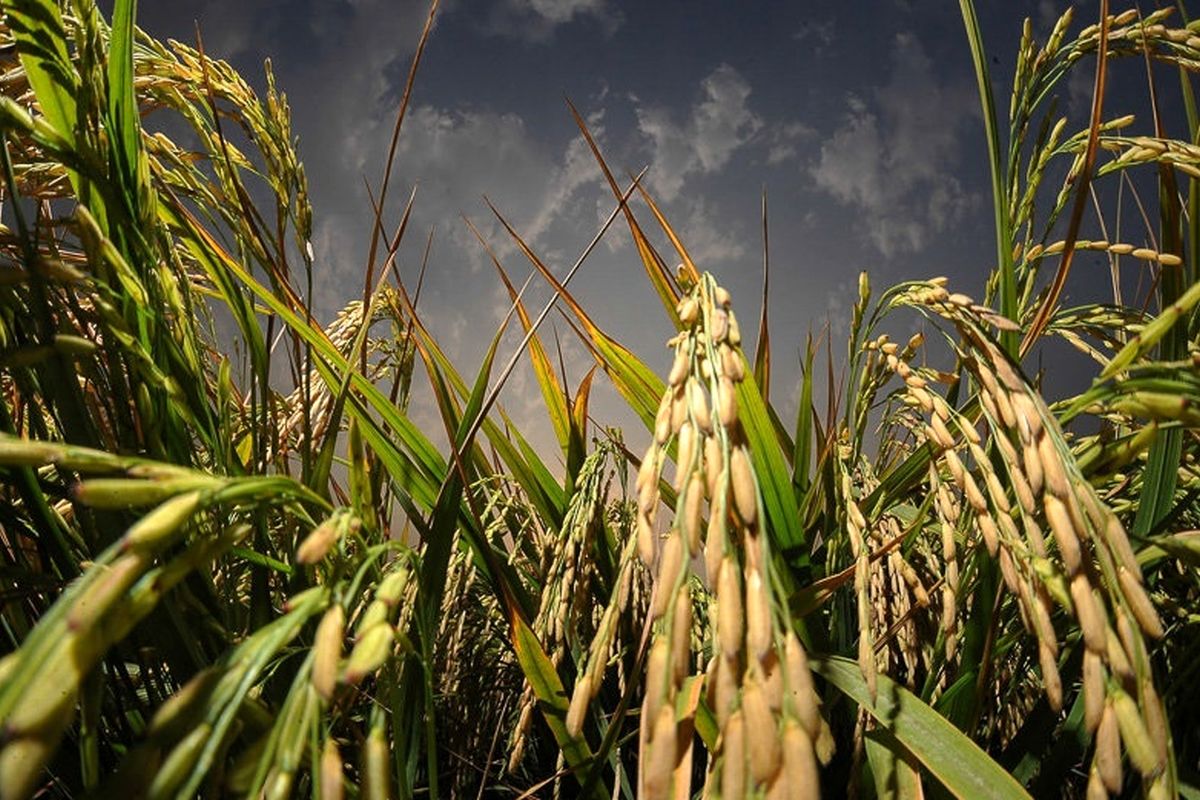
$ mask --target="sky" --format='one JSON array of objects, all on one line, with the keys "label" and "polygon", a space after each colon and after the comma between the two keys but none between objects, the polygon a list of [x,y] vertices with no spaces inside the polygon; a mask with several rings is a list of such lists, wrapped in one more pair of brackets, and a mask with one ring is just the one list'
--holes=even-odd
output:
[{"label": "sky", "polygon": [[[950,275],[953,288],[979,297],[994,254],[986,152],[976,84],[958,6],[946,0],[763,2],[618,2],[614,0],[449,0],[442,5],[401,135],[388,215],[393,222],[413,185],[417,186],[416,211],[398,262],[406,279],[414,282],[427,235],[436,231],[420,311],[465,376],[471,376],[509,301],[464,215],[478,226],[517,281],[530,271],[483,201],[485,194],[561,277],[612,209],[612,197],[569,114],[566,97],[578,107],[618,176],[650,167],[645,181],[698,263],[731,289],[744,329],[756,327],[762,276],[761,194],[769,200],[773,400],[794,409],[803,337],[828,326],[840,350],[861,269],[881,288],[902,279]],[[194,42],[198,23],[209,55],[229,60],[260,89],[266,57],[288,97],[315,208],[316,308],[324,320],[361,291],[371,218],[364,182],[378,188],[398,102],[428,6],[405,0],[177,0],[139,5],[139,24],[154,35]],[[622,224],[614,227],[571,285],[599,323],[663,373],[669,363],[662,343],[672,332]],[[1005,107],[1023,18],[1044,36],[1067,2],[978,2],[998,100]],[[502,398],[517,422],[550,434],[531,374],[521,370]],[[576,382],[591,364],[563,320],[552,317],[568,372]],[[1067,106],[1085,110],[1090,99],[1090,69],[1068,87]],[[597,381],[595,411],[617,407],[611,388]],[[415,398],[416,414],[435,426],[432,406]]]}]

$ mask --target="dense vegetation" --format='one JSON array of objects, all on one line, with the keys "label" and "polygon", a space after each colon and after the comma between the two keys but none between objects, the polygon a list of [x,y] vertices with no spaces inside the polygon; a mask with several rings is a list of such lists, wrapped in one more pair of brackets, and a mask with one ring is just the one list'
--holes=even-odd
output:
[{"label": "dense vegetation", "polygon": [[[1024,28],[1007,122],[1000,120],[971,0],[961,7],[979,78],[993,179],[996,239],[978,247],[987,282],[964,288],[933,277],[876,291],[865,275],[828,402],[813,396],[818,347],[807,346],[798,417],[786,421],[764,398],[772,364],[764,322],[747,354],[732,297],[688,253],[643,187],[618,183],[591,142],[615,198],[610,222],[624,223],[676,335],[671,362],[646,364],[595,323],[558,276],[506,225],[531,269],[547,282],[596,364],[580,386],[565,386],[538,332],[539,322],[497,260],[524,346],[498,369],[499,330],[477,375],[461,375],[425,327],[394,260],[408,221],[378,218],[363,295],[323,328],[310,312],[312,212],[285,101],[269,75],[261,98],[230,66],[184,44],[155,42],[135,29],[132,0],[104,20],[93,0],[4,0],[0,260],[0,621],[0,797],[391,796],[842,796],[1197,796],[1198,734],[1200,417],[1200,126],[1191,75],[1200,68],[1200,37],[1179,13],[1126,11],[1080,29],[1066,14],[1044,42]],[[1144,71],[1151,94],[1183,111],[1182,132],[1105,107],[1097,91],[1089,124],[1058,117],[1053,97],[1073,70],[1095,69],[1097,88],[1118,67]],[[542,460],[497,400],[514,363],[530,360],[566,467]],[[1095,379],[1080,393],[1047,403],[1030,352],[1059,339],[1094,365]],[[644,454],[589,420],[592,380],[610,380],[650,433]],[[1143,218],[1121,241],[1083,240],[1079,231],[1110,223],[1089,210],[1093,192],[1121,182],[1138,196]],[[1110,302],[1063,308],[1077,252],[1107,253],[1114,277]],[[894,313],[922,315],[934,343],[882,334]],[[434,398],[444,430],[420,430],[406,414],[412,393]],[[187,146],[141,126],[149,109],[187,133]],[[633,201],[671,245],[670,270],[635,215]],[[1136,286],[1122,285],[1119,262],[1139,265]]]}]

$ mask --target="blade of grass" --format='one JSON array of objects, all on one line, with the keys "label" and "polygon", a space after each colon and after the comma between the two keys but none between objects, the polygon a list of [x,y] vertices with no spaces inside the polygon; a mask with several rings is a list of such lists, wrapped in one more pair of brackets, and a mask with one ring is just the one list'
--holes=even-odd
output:
[{"label": "blade of grass", "polygon": [[[141,198],[138,178],[141,149],[141,127],[134,87],[133,58],[134,21],[136,17],[137,0],[117,0],[114,7],[108,66],[108,114],[110,143],[120,182],[124,187],[123,198],[136,204]],[[138,216],[136,207],[131,209],[135,220]]]},{"label": "blade of grass", "polygon": [[[564,393],[539,336],[535,332],[529,340],[529,358],[543,398],[562,451],[566,455],[570,442],[570,421]],[[524,304],[520,301],[516,290],[493,250],[476,227],[468,218],[464,217],[465,222],[490,258],[512,302],[516,304],[518,316],[524,331],[529,334],[533,326]]]},{"label": "blade of grass", "polygon": [[[377,205],[379,209],[385,209],[388,191],[401,129],[411,98],[417,72],[434,24],[440,0],[431,0],[428,13],[410,65],[393,129],[380,189],[379,199]],[[371,275],[380,239],[384,234],[381,215],[376,215],[373,220],[366,274]]]},{"label": "blade of grass", "polygon": [[[679,321],[675,309],[680,296],[675,281],[666,266],[645,235],[631,210],[626,204],[628,193],[623,194],[587,125],[574,105],[567,99],[566,101],[574,119],[599,166],[613,194],[619,201],[632,237],[648,277],[668,314],[677,326]],[[691,275],[694,281],[697,277],[693,268]]]},{"label": "blade of grass", "polygon": [[570,448],[567,455],[567,473],[572,486],[587,455],[588,409],[592,383],[597,367],[593,366],[585,375],[578,386],[572,407]]},{"label": "blade of grass", "polygon": [[[8,24],[13,33],[22,65],[43,114],[63,140],[69,144],[74,144],[77,119],[78,74],[72,65],[66,42],[66,34],[58,3],[51,0],[10,0],[5,7]],[[72,182],[77,184],[73,175]]]},{"label": "blade of grass", "polygon": [[[907,750],[896,755],[900,759],[910,753],[954,796],[965,799],[986,798],[1030,798],[1022,786],[969,738],[913,694],[883,675],[879,675],[877,697],[874,704],[856,661],[834,656],[814,656],[809,658],[815,672],[856,703]],[[882,746],[887,746],[887,741],[879,741]]]},{"label": "blade of grass", "polygon": [[1048,325],[1071,268],[1080,227],[1089,196],[1089,186],[1094,170],[1102,119],[1107,70],[1108,16],[1109,0],[1101,0],[1100,7],[1099,40],[1088,136],[1083,163],[1074,188],[1075,193],[1064,248],[1058,268],[1046,295],[1036,312],[1021,343],[1020,356],[1026,355]]},{"label": "blade of grass", "polygon": [[531,628],[523,619],[513,616],[510,621],[514,632],[513,643],[518,660],[538,700],[543,717],[555,738],[565,760],[572,768],[572,773],[593,799],[607,800],[609,794],[601,782],[591,777],[594,765],[593,754],[585,739],[571,737],[566,728],[566,717],[569,701],[561,679]]},{"label": "blade of grass", "polygon": [[[1145,536],[1172,513],[1182,460],[1183,430],[1175,427],[1162,430],[1150,447],[1143,480],[1143,487],[1133,525],[1134,534]],[[1160,224],[1160,245],[1163,252],[1179,255],[1183,249],[1182,209],[1173,166],[1160,161],[1158,165]],[[1186,284],[1183,266],[1162,264],[1160,268],[1159,293],[1160,309],[1170,309],[1180,302]],[[1164,361],[1178,361],[1187,357],[1189,326],[1185,315],[1181,315],[1163,337],[1158,356]],[[1157,137],[1168,138],[1158,108],[1157,94],[1147,45],[1143,43],[1147,79]],[[1189,254],[1195,259],[1197,254],[1193,251]]]},{"label": "blade of grass", "polygon": [[[1001,314],[1012,320],[1020,319],[1015,271],[1011,250],[1012,235],[1008,206],[1008,193],[1004,184],[1005,169],[1003,165],[999,126],[986,53],[973,0],[960,0],[960,7],[976,75],[989,154],[995,234],[997,267],[1000,275]],[[1019,343],[1015,332],[1004,331],[1001,338],[1002,347],[1012,356],[1017,356]]]},{"label": "blade of grass", "polygon": [[811,483],[811,472],[814,410],[812,404],[813,382],[813,363],[817,347],[810,333],[807,338],[804,360],[801,367],[802,371],[800,400],[798,405],[794,441],[793,470],[793,484],[800,495],[806,494]]},{"label": "blade of grass", "polygon": [[875,785],[876,797],[900,800],[920,800],[924,795],[920,773],[914,756],[885,728],[875,728],[864,735],[865,751]]},{"label": "blade of grass", "polygon": [[761,309],[754,361],[754,376],[765,402],[769,405],[770,363],[770,344],[768,318],[769,294],[769,255],[768,210],[767,192],[764,185],[762,193],[761,206],[763,249],[763,269]]},{"label": "blade of grass", "polygon": [[[496,385],[484,400],[482,414],[476,425],[476,430],[498,397],[500,389],[518,362],[525,348],[555,305],[561,293],[560,287],[556,285],[556,291],[531,326],[517,349],[501,371]],[[562,281],[561,288],[564,289],[597,245],[627,201],[629,195],[633,190],[633,186],[622,196],[618,205],[610,214],[597,233],[586,247]],[[485,198],[489,207],[525,254],[546,275],[550,274],[493,205]],[[475,430],[471,430],[467,438],[474,436]]]}]

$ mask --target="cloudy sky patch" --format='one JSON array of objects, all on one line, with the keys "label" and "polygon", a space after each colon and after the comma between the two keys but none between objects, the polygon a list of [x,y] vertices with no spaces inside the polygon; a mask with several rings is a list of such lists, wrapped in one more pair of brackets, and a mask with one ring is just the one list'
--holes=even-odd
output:
[{"label": "cloudy sky patch", "polygon": [[[485,194],[559,275],[565,273],[611,209],[613,198],[564,103],[570,97],[585,117],[619,181],[649,165],[647,185],[698,261],[730,287],[743,319],[758,319],[762,260],[760,205],[764,190],[770,198],[773,336],[780,387],[794,385],[795,358],[806,333],[845,311],[861,268],[880,281],[946,273],[977,296],[993,250],[982,126],[966,42],[957,12],[934,0],[744,4],[702,0],[685,5],[605,0],[447,0],[429,44],[401,137],[386,220],[393,226],[410,191],[417,186],[416,210],[397,265],[414,281],[430,230],[436,230],[421,308],[427,323],[469,375],[503,315],[505,296],[484,253],[461,219],[465,214],[478,226],[518,285],[530,268],[482,201]],[[181,0],[140,4],[140,23],[157,35],[192,42],[199,22],[209,54],[229,59],[259,88],[266,56],[290,102],[316,208],[317,311],[326,320],[360,291],[371,223],[366,186],[377,192],[397,106],[427,8],[422,2],[383,0]],[[670,329],[620,221],[580,271],[573,288],[598,321],[656,367]],[[979,4],[999,88],[1006,84],[1023,15],[1044,26],[1059,8],[1046,0],[1016,0],[1010,4]],[[556,317],[572,385],[586,372],[589,359]],[[513,385],[509,406],[535,413],[536,389],[527,374]],[[644,226],[662,244],[650,215],[637,206]],[[540,280],[532,290],[531,307],[548,296]]]},{"label": "cloudy sky patch", "polygon": [[935,236],[957,221],[977,200],[956,177],[961,155],[960,136],[977,117],[979,108],[970,74],[945,79],[934,72],[934,65],[915,35],[908,32],[896,34],[890,58],[888,81],[865,97],[849,94],[842,122],[824,142],[810,173],[818,185],[857,215],[875,247],[885,257],[921,252]]}]

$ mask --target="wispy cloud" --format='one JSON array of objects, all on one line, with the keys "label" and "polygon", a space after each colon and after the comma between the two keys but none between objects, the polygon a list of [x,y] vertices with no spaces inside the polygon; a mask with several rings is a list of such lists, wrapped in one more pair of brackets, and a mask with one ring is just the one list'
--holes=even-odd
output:
[{"label": "wispy cloud", "polygon": [[[189,42],[193,40],[189,24],[180,25],[181,18],[198,20],[208,55],[233,62],[253,85],[262,85],[262,56],[270,53],[280,89],[288,95],[315,206],[314,246],[319,262],[315,275],[314,307],[324,319],[357,294],[361,273],[371,216],[362,178],[375,179],[382,167],[399,94],[398,89],[426,19],[427,7],[422,3],[397,4],[389,0],[192,0],[178,3],[142,4],[139,22]],[[406,194],[407,188],[394,187],[393,196]]]},{"label": "wispy cloud", "polygon": [[729,263],[739,261],[747,252],[745,237],[740,230],[731,230],[734,226],[721,218],[721,214],[708,202],[701,198],[694,198],[687,203],[688,208],[679,229],[680,234],[687,247],[689,253],[700,269],[718,272],[728,269]]},{"label": "wispy cloud", "polygon": [[700,82],[701,96],[681,122],[669,108],[638,105],[636,111],[638,129],[649,141],[652,154],[652,167],[649,177],[650,184],[662,199],[670,201],[678,195],[688,177],[694,174],[716,172],[727,164],[734,152],[749,142],[763,126],[763,120],[749,108],[747,101],[751,93],[750,85],[737,70],[727,64],[722,64]]},{"label": "wispy cloud", "polygon": [[1069,8],[1075,5],[1074,1],[1069,3],[1055,2],[1052,0],[1039,0],[1037,7],[1037,26],[1043,32],[1049,32],[1064,12]]},{"label": "wispy cloud", "polygon": [[[580,136],[561,144],[543,141],[517,113],[420,105],[410,108],[398,148],[394,191],[417,185],[417,199],[411,228],[420,240],[432,226],[437,226],[437,259],[479,272],[487,263],[486,254],[462,220],[462,215],[468,215],[502,258],[515,251],[514,244],[482,201],[486,195],[529,243],[550,259],[557,254],[555,234],[562,220],[590,220],[600,190],[599,170]],[[372,124],[364,124],[347,139],[341,151],[342,168],[347,174],[375,176],[390,135],[390,120],[381,119]],[[344,261],[347,252],[363,251],[352,238],[364,239],[369,219],[355,226],[356,213],[338,208],[326,215],[320,226],[324,235],[317,244],[318,255]],[[603,112],[595,111],[587,118],[594,134],[603,137]]]},{"label": "wispy cloud", "polygon": [[[501,0],[482,12],[476,22],[485,33],[509,37],[537,43],[547,43],[561,26],[577,21],[585,21],[597,25],[604,36],[611,36],[624,22],[624,13],[608,0]],[[472,10],[479,14],[478,9],[471,5]]]},{"label": "wispy cloud", "polygon": [[818,134],[815,128],[808,124],[797,121],[791,121],[769,126],[765,139],[767,148],[766,161],[767,165],[776,165],[790,160],[797,157],[801,146],[814,140]]},{"label": "wispy cloud", "polygon": [[972,87],[964,83],[944,83],[935,73],[933,63],[913,34],[899,34],[894,41],[890,79],[867,100],[853,95],[847,99],[847,111],[840,126],[826,139],[810,172],[818,185],[839,201],[858,210],[871,242],[885,256],[916,252],[928,246],[931,237],[959,219],[964,209],[975,201],[948,169],[959,161],[959,135],[965,123],[977,113]]},{"label": "wispy cloud", "polygon": [[822,55],[827,52],[835,40],[835,24],[833,19],[817,20],[809,19],[802,23],[793,35],[793,39],[812,48],[815,54]]}]

